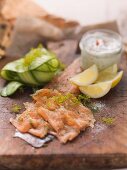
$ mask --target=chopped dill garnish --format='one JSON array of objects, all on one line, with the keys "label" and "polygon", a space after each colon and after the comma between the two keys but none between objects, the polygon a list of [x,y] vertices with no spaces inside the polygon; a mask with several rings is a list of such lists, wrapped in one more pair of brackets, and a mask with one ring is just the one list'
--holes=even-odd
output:
[{"label": "chopped dill garnish", "polygon": [[57,104],[61,104],[65,102],[67,100],[66,96],[62,95],[57,95],[59,96],[54,96],[53,98]]},{"label": "chopped dill garnish", "polygon": [[68,101],[72,102],[70,103],[74,105],[77,104],[81,103],[79,101],[73,94],[69,93],[64,95],[61,94],[57,96],[53,96],[52,98],[58,105],[62,105],[63,104],[67,101]]},{"label": "chopped dill garnish", "polygon": [[35,127],[33,122],[32,118],[29,118],[29,122],[32,127],[34,128]]},{"label": "chopped dill garnish", "polygon": [[[99,112],[101,110],[100,103],[99,104],[99,105],[92,101],[90,97],[86,95],[82,94],[78,95],[77,97],[70,93],[66,93],[68,94],[60,94],[56,96],[53,96],[52,98],[54,101],[55,102],[59,105],[63,105],[64,104],[68,101],[68,104],[74,106],[75,106],[81,103],[85,106],[89,108],[92,112]],[[47,103],[47,107],[51,108],[50,107],[50,103]]]},{"label": "chopped dill garnish", "polygon": [[52,105],[51,104],[49,100],[46,104],[47,107],[50,108],[51,108]]},{"label": "chopped dill garnish", "polygon": [[45,48],[44,47],[43,49],[41,44],[36,48],[34,48],[30,50],[31,51],[27,53],[24,58],[24,64],[27,66],[29,66],[35,59],[39,57],[45,52],[46,52]]},{"label": "chopped dill garnish", "polygon": [[79,96],[78,94],[78,99],[82,104],[90,109],[92,110],[90,111],[97,112],[97,110],[94,105],[89,96],[88,96],[84,94],[80,94]]},{"label": "chopped dill garnish", "polygon": [[75,104],[79,104],[80,103],[78,99],[76,97],[72,97],[71,101]]},{"label": "chopped dill garnish", "polygon": [[84,94],[79,94],[81,95],[77,95],[79,96],[77,97],[80,102],[85,106],[89,108],[91,111],[95,113],[100,111],[101,110],[100,105],[98,105],[94,102],[92,101],[90,97]]},{"label": "chopped dill garnish", "polygon": [[18,119],[19,122],[23,122],[23,117],[19,116]]},{"label": "chopped dill garnish", "polygon": [[103,117],[102,120],[102,122],[108,125],[112,125],[114,123],[115,119],[111,117]]},{"label": "chopped dill garnish", "polygon": [[26,117],[30,118],[28,117],[30,117],[29,112],[25,112]]},{"label": "chopped dill garnish", "polygon": [[13,104],[11,110],[11,111],[15,113],[19,113],[21,109],[21,106],[17,104]]},{"label": "chopped dill garnish", "polygon": [[78,95],[78,100],[82,103],[86,103],[91,102],[90,99],[90,97],[86,95],[82,94]]}]

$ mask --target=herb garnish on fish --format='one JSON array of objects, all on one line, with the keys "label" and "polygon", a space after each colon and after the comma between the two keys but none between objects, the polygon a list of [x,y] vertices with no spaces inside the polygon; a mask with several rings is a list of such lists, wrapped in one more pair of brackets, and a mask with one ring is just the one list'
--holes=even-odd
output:
[{"label": "herb garnish on fish", "polygon": [[71,104],[78,104],[81,102],[77,99],[79,98],[76,98],[73,94],[69,93],[63,95],[61,94],[57,96],[54,96],[52,97],[55,101],[57,104],[61,104],[67,101],[67,100],[71,100],[69,101],[73,103]]},{"label": "herb garnish on fish", "polygon": [[15,119],[11,118],[10,121],[20,132],[25,133],[29,133],[35,136],[42,138],[49,134],[55,135],[60,141],[61,143],[65,143],[74,139],[80,132],[85,130],[88,127],[93,127],[94,125],[95,120],[90,109],[89,109],[81,104],[77,97],[73,96],[75,95],[70,93],[64,95],[60,92],[56,90],[50,89],[41,89],[36,92],[33,96],[34,102],[25,104],[26,108],[26,110],[19,116],[22,116],[23,120],[24,121],[20,121],[19,122],[18,117]]}]

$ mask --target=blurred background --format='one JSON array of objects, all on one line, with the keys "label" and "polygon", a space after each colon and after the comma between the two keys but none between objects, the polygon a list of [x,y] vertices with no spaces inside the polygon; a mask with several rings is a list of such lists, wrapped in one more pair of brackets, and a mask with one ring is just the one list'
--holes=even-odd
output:
[{"label": "blurred background", "polygon": [[126,34],[127,26],[127,21],[126,23],[127,17],[127,0],[62,0],[64,1],[58,0],[36,0],[37,3],[49,12],[67,19],[73,20],[77,20],[82,25],[89,25],[106,22],[109,21],[116,20],[119,27],[120,32],[124,38],[123,39],[125,44],[127,44],[127,32]]},{"label": "blurred background", "polygon": [[[35,36],[33,39],[35,41],[35,38],[37,38],[37,33],[41,34],[41,38],[46,39],[55,40],[62,39],[62,35],[64,32],[64,38],[70,36],[75,33],[72,30],[76,30],[74,27],[80,24],[84,26],[93,25],[100,23],[105,23],[108,21],[113,21],[113,20],[117,21],[121,35],[122,35],[124,43],[127,50],[127,21],[126,23],[127,17],[127,0],[33,0],[35,1],[29,0],[0,0],[0,18],[2,22],[6,21],[7,25],[11,25],[13,29],[10,32],[9,40],[10,42],[10,37],[15,37],[11,39],[11,45],[12,44],[10,48],[9,55],[11,54],[16,55],[20,53],[18,50],[16,54],[11,52],[17,50],[11,47],[18,45],[12,42],[12,41],[17,42],[22,38],[23,40],[23,44],[21,47],[21,40],[20,43],[20,49],[24,50],[24,51],[21,55],[25,53],[29,48],[25,49],[26,45],[23,38],[24,32],[26,32],[25,39],[29,32],[27,30],[31,29]],[[36,39],[37,41],[29,45],[34,47],[40,40]],[[25,40],[28,42],[33,42],[33,41],[29,39],[31,36]],[[21,36],[18,39],[18,41],[14,38],[20,36],[18,35],[19,31]],[[6,53],[0,51],[0,57]],[[6,48],[9,43],[4,43],[4,48]],[[57,26],[57,35],[55,32]],[[48,35],[44,34],[48,31]],[[112,26],[111,29],[117,26]],[[27,5],[27,11],[25,8]],[[22,29],[22,34],[20,33]],[[3,32],[0,34],[3,35]],[[86,30],[82,31],[82,33]]]},{"label": "blurred background", "polygon": [[[53,41],[57,41],[68,38],[74,38],[78,34],[83,34],[88,30],[98,28],[102,28],[111,29],[115,31],[118,31],[116,23],[108,24],[107,22],[116,20],[125,45],[125,51],[127,51],[127,6],[127,0],[21,0],[0,0],[0,40],[1,38],[0,47],[0,58],[6,54],[10,56],[20,56],[24,55],[28,51],[31,46],[33,47],[43,40],[42,44],[46,44],[49,40]],[[105,23],[103,26],[97,26],[98,24],[102,24]],[[88,26],[92,24],[92,27],[85,27],[83,26]],[[80,26],[80,30],[78,29]]]},{"label": "blurred background", "polygon": [[122,14],[127,15],[127,0],[36,0],[36,2],[42,6],[50,12],[57,15],[61,16],[65,18],[77,20],[82,24],[84,25],[93,24],[110,20],[118,19]]}]

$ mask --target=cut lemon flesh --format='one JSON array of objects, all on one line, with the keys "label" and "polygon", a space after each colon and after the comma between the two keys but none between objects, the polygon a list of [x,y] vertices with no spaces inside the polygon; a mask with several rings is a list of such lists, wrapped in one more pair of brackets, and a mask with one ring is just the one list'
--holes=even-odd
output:
[{"label": "cut lemon flesh", "polygon": [[109,67],[101,71],[100,73],[105,73],[112,74],[116,74],[118,70],[117,64],[114,64]]},{"label": "cut lemon flesh", "polygon": [[116,86],[120,81],[121,80],[123,75],[123,71],[121,71],[116,74],[106,74],[102,76],[104,77],[100,76],[99,76],[96,82],[96,83],[103,82],[111,81],[112,83],[112,88]]},{"label": "cut lemon flesh", "polygon": [[95,82],[98,76],[98,70],[96,65],[94,65],[92,66],[86,70],[81,73],[78,74],[71,78],[70,81],[78,86],[86,86],[91,84]]},{"label": "cut lemon flesh", "polygon": [[103,82],[99,83],[86,86],[82,87],[80,86],[79,88],[82,93],[87,95],[92,98],[100,98],[107,94],[110,90],[112,86],[112,82],[108,81],[110,82]]},{"label": "cut lemon flesh", "polygon": [[112,79],[116,76],[118,69],[117,64],[115,64],[105,69],[100,72],[99,73],[98,77],[96,82],[100,82],[107,81]]}]

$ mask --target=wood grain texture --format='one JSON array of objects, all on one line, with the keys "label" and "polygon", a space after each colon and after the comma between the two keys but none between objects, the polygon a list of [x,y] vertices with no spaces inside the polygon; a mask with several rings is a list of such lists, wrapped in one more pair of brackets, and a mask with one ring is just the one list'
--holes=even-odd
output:
[{"label": "wood grain texture", "polygon": [[[52,169],[67,170],[65,169],[73,170],[71,169],[82,170],[85,168],[100,168],[104,167],[109,169],[112,168],[116,168],[127,167],[127,76],[126,78],[127,70],[127,59],[124,54],[120,66],[124,71],[124,75],[122,80],[116,88],[112,89],[110,93],[101,99],[99,100],[95,100],[95,102],[101,101],[105,106],[100,113],[95,113],[96,123],[93,129],[88,128],[85,132],[81,133],[75,140],[64,145],[60,144],[60,142],[56,139],[52,142],[47,147],[36,149],[32,147],[20,139],[12,137],[14,133],[15,129],[9,122],[10,117],[15,117],[15,114],[11,113],[11,108],[12,104],[17,103],[24,104],[22,103],[31,100],[29,94],[31,94],[31,90],[27,88],[24,93],[18,93],[9,98],[4,98],[0,97],[0,110],[1,108],[0,117],[0,169],[16,169],[24,170],[39,169],[37,170],[44,169],[48,170]],[[78,40],[66,40],[54,44],[49,42],[48,47],[54,50],[62,60],[68,65],[72,62],[74,58],[78,57],[77,50]],[[103,123],[101,118],[107,116],[116,118],[114,124],[110,126]],[[7,62],[14,59],[12,58],[6,57],[6,59],[1,60],[0,68]],[[0,86],[2,87],[6,81],[0,79]]]}]

